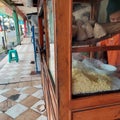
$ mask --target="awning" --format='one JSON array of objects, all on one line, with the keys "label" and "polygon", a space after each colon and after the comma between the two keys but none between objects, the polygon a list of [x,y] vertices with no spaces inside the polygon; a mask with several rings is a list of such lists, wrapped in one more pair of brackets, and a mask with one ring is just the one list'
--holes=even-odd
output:
[{"label": "awning", "polygon": [[1,1],[0,4],[0,15],[4,15],[5,17],[5,15],[10,16],[12,16],[12,9],[11,9],[3,3]]}]

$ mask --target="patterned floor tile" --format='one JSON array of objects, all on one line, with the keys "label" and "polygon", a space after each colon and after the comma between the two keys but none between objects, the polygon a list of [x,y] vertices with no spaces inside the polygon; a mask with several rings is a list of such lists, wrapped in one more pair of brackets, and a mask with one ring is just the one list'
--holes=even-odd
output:
[{"label": "patterned floor tile", "polygon": [[14,83],[16,84],[10,84],[6,85],[6,88],[15,88],[19,87],[19,83]]},{"label": "patterned floor tile", "polygon": [[41,89],[36,92],[31,95],[40,99],[43,98],[43,90]]},{"label": "patterned floor tile", "polygon": [[47,117],[43,115],[40,116],[40,117],[35,120],[47,120]]},{"label": "patterned floor tile", "polygon": [[38,89],[34,87],[29,87],[29,88],[23,91],[23,93],[29,94],[30,95],[36,92]]},{"label": "patterned floor tile", "polygon": [[1,95],[0,96],[0,103],[6,100],[7,100],[7,98]]},{"label": "patterned floor tile", "polygon": [[11,117],[3,113],[0,113],[0,120],[13,120]]},{"label": "patterned floor tile", "polygon": [[8,82],[12,83],[16,83],[20,81],[20,78],[19,77],[15,78],[15,76],[13,79]]},{"label": "patterned floor tile", "polygon": [[17,90],[11,89],[9,91],[1,95],[4,95],[5,97],[9,97],[13,95],[19,94],[19,92]]},{"label": "patterned floor tile", "polygon": [[32,84],[33,86],[41,84],[41,80],[36,80],[32,81]]},{"label": "patterned floor tile", "polygon": [[31,96],[28,97],[24,100],[21,102],[19,102],[23,105],[27,106],[28,107],[32,107],[35,103],[39,101],[39,99],[35,97]]},{"label": "patterned floor tile", "polygon": [[38,85],[33,86],[36,88],[42,89],[40,88],[42,88],[42,85],[40,84]]},{"label": "patterned floor tile", "polygon": [[23,114],[16,118],[16,120],[34,120],[40,116],[40,114],[32,110],[27,110],[27,111],[23,113]]},{"label": "patterned floor tile", "polygon": [[20,93],[29,88],[29,86],[24,86],[26,87],[17,88],[13,88],[16,90],[20,92]]},{"label": "patterned floor tile", "polygon": [[6,85],[0,85],[0,90],[2,90],[6,88]]},{"label": "patterned floor tile", "polygon": [[21,82],[19,83],[19,87],[21,87],[32,86],[31,80],[30,82]]},{"label": "patterned floor tile", "polygon": [[16,104],[17,103],[9,99],[5,100],[4,102],[0,103],[0,111],[5,112],[10,108]]},{"label": "patterned floor tile", "polygon": [[17,100],[14,101],[19,102],[20,102],[25,99],[29,96],[29,94],[25,94],[21,93]]},{"label": "patterned floor tile", "polygon": [[26,106],[20,104],[16,104],[16,105],[7,110],[5,113],[11,117],[15,119],[17,117],[28,109]]},{"label": "patterned floor tile", "polygon": [[31,77],[21,77],[20,81],[31,81]]},{"label": "patterned floor tile", "polygon": [[[39,101],[32,106],[31,109],[41,114],[44,114],[46,112],[45,105],[45,104],[44,100],[41,100]],[[43,108],[44,105],[44,110]]]},{"label": "patterned floor tile", "polygon": [[40,76],[38,77],[39,76],[35,77],[37,76],[32,76],[32,80],[35,81],[33,80],[38,80],[38,81],[42,78]]},{"label": "patterned floor tile", "polygon": [[2,89],[4,90],[0,90],[0,94],[2,94],[9,91],[11,89]]},{"label": "patterned floor tile", "polygon": [[[10,63],[7,62],[8,58],[6,58],[6,62],[0,71],[0,84],[4,84],[5,85],[0,85],[0,99],[1,97],[0,104],[0,120],[47,120],[44,100],[39,100],[42,99],[43,99],[43,92],[41,83],[41,79],[40,74],[31,75],[30,73],[35,70],[35,64],[31,64],[31,61],[34,61],[33,44],[32,46],[30,38],[26,38],[27,41],[22,41],[23,44],[16,47],[18,51],[19,57],[19,62],[13,61]],[[0,64],[1,66],[1,62]],[[7,70],[7,74],[6,72]]]}]

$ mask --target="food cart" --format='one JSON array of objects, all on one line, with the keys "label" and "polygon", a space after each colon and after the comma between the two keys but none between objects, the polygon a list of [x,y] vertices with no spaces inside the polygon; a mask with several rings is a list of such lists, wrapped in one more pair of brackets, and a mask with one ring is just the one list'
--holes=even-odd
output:
[{"label": "food cart", "polygon": [[[120,119],[120,92],[119,94],[120,86],[119,79],[115,76],[111,79],[112,77],[107,74],[101,75],[97,73],[93,75],[89,74],[90,73],[83,64],[79,61],[73,60],[73,54],[75,53],[88,52],[87,57],[96,60],[95,54],[94,53],[99,51],[118,50],[120,49],[120,46],[109,46],[105,47],[105,46],[101,47],[95,44],[119,32],[120,27],[119,26],[120,23],[111,24],[102,22],[100,20],[99,12],[100,10],[101,0],[44,0],[40,0],[38,6],[39,36],[40,34],[39,41],[41,56],[42,78],[45,99],[48,118],[48,120],[97,120],[95,119],[103,120],[101,119],[108,120],[116,120]],[[99,37],[92,36],[92,37],[81,40],[73,38],[73,33],[74,31],[72,26],[74,22],[74,14],[75,18],[79,17],[79,9],[83,10],[84,7],[86,11],[83,18],[87,21],[87,20],[91,20],[93,25],[96,22],[103,26],[109,26],[110,31],[104,35]],[[82,71],[83,74],[77,74]],[[114,30],[111,29],[114,25]],[[79,77],[75,77],[76,74]],[[85,78],[86,75],[88,79]]]}]

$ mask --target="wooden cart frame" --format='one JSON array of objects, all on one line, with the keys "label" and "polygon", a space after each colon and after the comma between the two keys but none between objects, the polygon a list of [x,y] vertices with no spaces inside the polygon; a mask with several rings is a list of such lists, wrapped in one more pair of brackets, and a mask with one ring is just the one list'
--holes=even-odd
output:
[{"label": "wooden cart frame", "polygon": [[[48,120],[95,120],[99,118],[99,120],[103,120],[101,119],[107,120],[120,119],[120,93],[118,92],[107,94],[103,94],[90,96],[82,97],[74,99],[72,97],[72,88],[71,90],[72,84],[72,74],[71,76],[72,70],[71,72],[72,68],[71,61],[72,63],[72,57],[71,53],[73,52],[86,51],[94,51],[102,49],[107,49],[105,48],[107,47],[100,48],[102,47],[85,47],[87,48],[72,47],[72,30],[71,26],[72,22],[72,0],[52,0],[53,4],[54,20],[54,33],[55,43],[54,41],[55,49],[55,85],[53,85],[49,71],[48,65],[49,53],[49,43],[48,30],[47,15],[47,11],[46,4],[47,0],[40,0],[39,3],[38,7],[38,11],[39,19],[38,17],[39,25],[39,32],[40,36],[39,43],[40,41],[41,60],[42,74],[42,78],[44,93],[45,97]],[[43,37],[44,33],[46,37],[46,47],[45,49]],[[115,49],[111,47],[110,48],[106,48],[109,49]],[[43,19],[44,21],[44,28],[43,25]],[[116,48],[119,49],[120,45]],[[86,3],[86,0],[82,0],[85,1]],[[92,2],[94,3],[95,0]],[[76,0],[79,1],[81,0]]]}]

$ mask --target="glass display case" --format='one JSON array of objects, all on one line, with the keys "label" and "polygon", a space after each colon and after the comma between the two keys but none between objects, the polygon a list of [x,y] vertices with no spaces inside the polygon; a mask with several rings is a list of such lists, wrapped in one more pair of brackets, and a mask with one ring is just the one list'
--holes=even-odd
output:
[{"label": "glass display case", "polygon": [[[116,66],[108,64],[108,59],[101,59],[99,56],[103,50],[107,52],[117,50],[118,52],[120,48],[120,44],[113,45],[109,46],[99,46],[99,44],[107,39],[112,37],[120,32],[119,21],[113,24],[108,21],[108,11],[104,11],[108,5],[110,1],[100,0],[68,0],[70,1],[62,0],[43,0],[45,1],[40,0],[38,10],[39,19],[39,28],[44,28],[40,32],[40,38],[45,35],[45,48],[41,48],[41,57],[42,75],[42,79],[47,112],[48,116],[48,120],[92,120],[101,119],[109,120],[120,119],[120,113],[119,115],[120,107],[120,90],[119,73]],[[41,10],[45,16],[41,16],[39,10],[41,4]],[[41,23],[40,18],[45,24],[40,24]],[[96,25],[100,27],[95,30]],[[43,44],[43,40],[39,40],[42,41]],[[104,18],[101,17],[104,16]],[[109,70],[112,69],[112,71]]]},{"label": "glass display case", "polygon": [[49,68],[51,75],[52,79],[55,80],[55,65],[54,50],[54,21],[53,8],[53,4],[51,0],[48,0],[47,3],[47,14],[48,12],[47,16],[48,26],[48,31],[49,45]]}]

